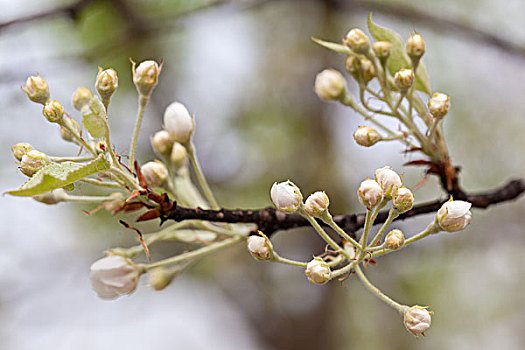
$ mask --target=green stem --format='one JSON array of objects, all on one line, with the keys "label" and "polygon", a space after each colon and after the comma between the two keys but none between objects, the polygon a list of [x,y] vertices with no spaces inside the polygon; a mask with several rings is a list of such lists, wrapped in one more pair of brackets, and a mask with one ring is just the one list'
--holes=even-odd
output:
[{"label": "green stem", "polygon": [[145,108],[149,100],[149,96],[139,95],[139,105],[137,115],[130,147],[130,153],[129,164],[132,168],[134,165],[136,146],[139,132],[144,114]]},{"label": "green stem", "polygon": [[374,247],[376,243],[380,240],[382,236],[388,227],[397,216],[399,216],[399,211],[394,208],[391,208],[389,212],[388,216],[386,220],[383,224],[370,244],[369,247]]},{"label": "green stem", "polygon": [[81,196],[65,194],[63,196],[63,200],[65,201],[81,203],[97,203],[116,200],[115,199],[115,197],[107,196]]},{"label": "green stem", "polygon": [[84,162],[92,160],[96,158],[92,156],[80,157],[63,157],[51,156],[49,157],[52,161],[57,162],[63,162],[67,161],[78,162]]},{"label": "green stem", "polygon": [[307,262],[303,262],[297,261],[279,256],[275,251],[271,260],[271,261],[275,262],[299,267],[306,268],[308,263]]},{"label": "green stem", "polygon": [[85,178],[79,181],[93,185],[102,187],[117,188],[122,189],[122,185],[118,184],[120,183],[112,182],[105,182],[90,178]]},{"label": "green stem", "polygon": [[361,280],[367,289],[371,292],[377,297],[395,309],[402,314],[406,311],[406,306],[400,304],[395,301],[387,296],[383,293],[368,280],[362,271],[359,265],[355,265],[355,270],[358,276]]},{"label": "green stem", "polygon": [[363,247],[349,235],[340,227],[336,224],[328,210],[326,210],[320,218],[322,220],[341,236],[343,238],[349,242],[357,248],[358,249],[362,251]]},{"label": "green stem", "polygon": [[194,171],[200,186],[202,189],[206,198],[211,205],[212,209],[219,210],[219,205],[212,192],[203,173],[199,163],[197,157],[193,143],[190,141],[184,145],[188,153],[189,159]]},{"label": "green stem", "polygon": [[89,151],[92,155],[96,157],[97,155],[96,153],[90,145],[74,130],[73,130],[71,126],[66,123],[63,120],[58,124],[63,127],[78,141],[79,141],[82,146]]}]

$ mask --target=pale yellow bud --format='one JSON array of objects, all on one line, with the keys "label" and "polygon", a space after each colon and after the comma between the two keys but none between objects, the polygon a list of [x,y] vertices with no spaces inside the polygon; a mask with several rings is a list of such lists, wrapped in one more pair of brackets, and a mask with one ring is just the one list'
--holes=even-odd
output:
[{"label": "pale yellow bud", "polygon": [[31,144],[27,143],[18,143],[12,146],[11,145],[12,152],[15,158],[19,161],[21,161],[22,157],[28,152],[34,150],[33,146]]},{"label": "pale yellow bud", "polygon": [[392,45],[390,42],[386,41],[378,41],[373,43],[373,50],[376,56],[381,60],[385,60],[390,56]]},{"label": "pale yellow bud", "polygon": [[331,271],[329,266],[323,259],[318,257],[313,257],[315,258],[308,263],[306,268],[305,273],[309,281],[316,284],[323,284],[329,281],[331,276]]},{"label": "pale yellow bud", "polygon": [[392,198],[393,206],[399,213],[403,213],[411,209],[413,205],[414,201],[414,195],[409,189],[404,187],[400,187],[395,193]]},{"label": "pale yellow bud", "polygon": [[449,97],[445,94],[441,93],[434,93],[430,99],[428,103],[429,112],[437,119],[444,117],[448,112],[450,108],[450,101]]},{"label": "pale yellow bud", "polygon": [[424,335],[424,332],[428,330],[431,324],[431,317],[432,313],[428,311],[426,307],[416,305],[411,307],[405,312],[404,317],[404,324],[407,330],[415,336]]},{"label": "pale yellow bud", "polygon": [[414,81],[414,74],[413,69],[402,69],[396,73],[395,74],[394,78],[394,82],[397,88],[402,91],[406,92],[412,85]]},{"label": "pale yellow bud", "polygon": [[105,100],[109,100],[112,95],[118,87],[118,77],[116,71],[112,68],[104,70],[99,66],[99,71],[97,75],[95,86],[97,90],[103,101]]},{"label": "pale yellow bud", "polygon": [[343,97],[346,89],[346,83],[344,78],[341,73],[336,70],[332,69],[325,69],[316,76],[315,82],[314,89],[316,93],[321,99],[326,100],[337,100]]},{"label": "pale yellow bud", "polygon": [[93,98],[93,94],[88,88],[84,87],[80,87],[73,93],[72,98],[72,103],[75,109],[79,111],[83,111],[82,110],[85,106],[89,106],[89,104],[92,98]]},{"label": "pale yellow bud", "polygon": [[158,82],[158,77],[160,73],[162,68],[162,64],[158,65],[155,61],[151,60],[141,62],[135,69],[135,62],[132,61],[132,65],[133,81],[140,95],[145,97],[149,97],[154,88]]},{"label": "pale yellow bud", "polygon": [[420,34],[416,33],[415,33],[407,40],[406,45],[406,51],[409,57],[413,59],[420,59],[423,55],[425,53],[425,49],[426,47],[425,42],[423,38]]},{"label": "pale yellow bud", "polygon": [[44,104],[49,101],[50,97],[49,87],[46,81],[42,77],[37,74],[36,76],[30,76],[26,81],[25,85],[20,88],[28,95],[30,100],[37,103]]},{"label": "pale yellow bud", "polygon": [[398,229],[393,229],[395,230],[390,231],[385,238],[385,244],[388,249],[390,249],[394,250],[398,249],[404,245],[405,239],[402,231]]},{"label": "pale yellow bud", "polygon": [[47,120],[52,123],[59,123],[62,119],[65,112],[64,108],[60,102],[56,100],[52,100],[44,105],[42,113]]},{"label": "pale yellow bud", "polygon": [[381,140],[381,136],[377,131],[376,129],[366,126],[359,126],[357,130],[354,132],[353,136],[356,142],[360,145],[365,147],[369,147]]},{"label": "pale yellow bud", "polygon": [[370,48],[370,41],[368,37],[364,32],[357,28],[354,28],[348,32],[344,39],[343,38],[343,43],[347,46],[353,51],[360,54],[367,54]]},{"label": "pale yellow bud", "polygon": [[324,191],[317,191],[308,197],[305,202],[304,208],[307,213],[314,217],[319,217],[328,210],[329,203],[329,199]]}]

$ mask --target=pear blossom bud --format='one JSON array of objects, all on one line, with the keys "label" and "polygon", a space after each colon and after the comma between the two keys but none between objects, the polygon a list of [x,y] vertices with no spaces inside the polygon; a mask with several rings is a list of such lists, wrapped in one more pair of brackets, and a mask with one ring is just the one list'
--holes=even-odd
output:
[{"label": "pear blossom bud", "polygon": [[325,69],[316,76],[315,82],[314,89],[316,93],[321,99],[326,100],[338,100],[344,96],[346,83],[344,78],[341,73],[336,70],[332,69]]},{"label": "pear blossom bud", "polygon": [[148,185],[152,187],[161,187],[166,181],[168,177],[168,171],[166,167],[162,162],[158,161],[150,161],[145,164],[141,167],[141,171]]},{"label": "pear blossom bud", "polygon": [[384,167],[376,170],[375,174],[375,178],[383,190],[383,194],[385,198],[391,198],[395,193],[402,185],[401,179],[397,173],[389,166]]},{"label": "pear blossom bud", "polygon": [[382,201],[383,197],[383,191],[380,185],[375,180],[367,179],[361,183],[359,188],[357,192],[359,200],[369,211],[374,208]]},{"label": "pear blossom bud", "polygon": [[132,61],[132,65],[133,81],[140,95],[146,97],[150,96],[154,88],[158,82],[158,77],[162,68],[162,64],[159,66],[155,61],[151,60],[141,62],[135,69],[135,62]]},{"label": "pear blossom bud", "polygon": [[194,130],[194,120],[190,114],[185,106],[181,103],[177,102],[172,102],[166,109],[164,115],[164,127],[169,133],[173,140],[183,144],[187,143],[190,139]]},{"label": "pear blossom bud", "polygon": [[404,317],[404,324],[407,330],[415,336],[424,335],[424,332],[430,328],[431,322],[431,318],[432,312],[430,312],[424,307],[416,305],[411,307],[405,312]]},{"label": "pear blossom bud", "polygon": [[42,113],[47,120],[52,123],[59,123],[62,119],[65,112],[64,108],[60,102],[56,100],[52,100],[44,105]]},{"label": "pear blossom bud", "polygon": [[436,220],[440,228],[445,231],[452,232],[463,230],[471,221],[471,215],[470,209],[472,204],[468,202],[459,200],[452,200],[443,204],[441,208],[437,211]]},{"label": "pear blossom bud", "polygon": [[385,238],[385,244],[388,249],[390,249],[394,250],[398,249],[404,245],[405,239],[402,231],[398,229],[394,229],[387,234]]},{"label": "pear blossom bud", "polygon": [[396,73],[395,74],[394,78],[394,82],[397,88],[403,92],[405,92],[412,86],[414,79],[414,74],[413,69],[402,69]]},{"label": "pear blossom bud", "polygon": [[324,284],[330,280],[331,272],[329,265],[322,259],[318,257],[314,257],[307,265],[305,273],[309,281],[313,283],[320,284]]},{"label": "pear blossom bud", "polygon": [[414,194],[407,187],[401,187],[395,191],[394,195],[392,196],[393,206],[399,213],[403,213],[411,209],[413,205],[414,201]]},{"label": "pear blossom bud", "polygon": [[415,33],[407,40],[406,45],[406,52],[411,59],[413,60],[417,60],[421,58],[425,52],[425,42],[423,38],[420,34],[416,33]]},{"label": "pear blossom bud", "polygon": [[380,60],[386,60],[390,55],[392,45],[390,42],[386,41],[378,41],[373,43],[372,47],[375,54]]},{"label": "pear blossom bud", "polygon": [[170,268],[162,267],[156,268],[148,273],[148,283],[154,290],[159,291],[164,289],[171,284],[173,280],[179,273],[183,271],[184,267],[175,266]]},{"label": "pear blossom bud", "polygon": [[179,168],[185,165],[188,157],[186,148],[181,144],[177,142],[174,142],[170,157],[173,164],[176,168]]},{"label": "pear blossom bud", "polygon": [[79,111],[83,111],[82,110],[85,106],[89,106],[90,101],[94,98],[93,94],[88,88],[84,87],[79,87],[73,94],[72,99],[72,103],[75,109]]},{"label": "pear blossom bud", "polygon": [[440,93],[434,93],[428,103],[429,112],[437,119],[444,117],[448,112],[450,108],[450,102],[449,98],[446,94]]},{"label": "pear blossom bud", "polygon": [[46,154],[35,150],[31,150],[22,156],[20,168],[21,172],[26,176],[31,177],[42,168],[47,165],[51,163],[51,161]]},{"label": "pear blossom bud", "polygon": [[113,299],[123,295],[132,293],[136,289],[139,278],[139,268],[130,260],[118,255],[113,255],[100,259],[91,265],[90,279],[91,281],[92,287],[101,299]]},{"label": "pear blossom bud", "polygon": [[21,161],[22,157],[28,152],[34,150],[33,146],[31,144],[27,143],[18,143],[10,147],[15,158],[19,161]]},{"label": "pear blossom bud", "polygon": [[369,52],[370,46],[370,41],[368,37],[364,32],[357,28],[354,28],[348,32],[344,39],[343,38],[343,43],[347,46],[353,51],[359,54],[365,54]]},{"label": "pear blossom bud", "polygon": [[31,101],[44,105],[48,100],[49,102],[50,96],[49,87],[47,83],[42,77],[37,74],[36,76],[31,76],[27,78],[25,85],[20,88],[28,95],[28,96]]},{"label": "pear blossom bud", "polygon": [[289,180],[279,183],[275,182],[272,186],[270,194],[271,194],[271,200],[277,210],[287,213],[292,213],[296,211],[300,206],[302,202],[303,198],[299,188],[295,184]]},{"label": "pear blossom bud", "polygon": [[271,259],[273,255],[273,248],[272,244],[268,238],[265,236],[252,235],[247,237],[247,246],[248,250],[252,256],[257,260],[262,261]]},{"label": "pear blossom bud", "polygon": [[173,145],[173,141],[167,130],[162,130],[155,133],[151,139],[151,143],[155,152],[160,156],[166,157],[170,156],[172,149]]},{"label": "pear blossom bud", "polygon": [[356,142],[360,145],[365,147],[369,147],[375,144],[382,139],[381,135],[377,131],[376,129],[366,126],[359,126],[357,130],[354,132],[353,136]]},{"label": "pear blossom bud", "polygon": [[99,66],[99,71],[97,75],[95,86],[102,100],[109,100],[112,95],[118,87],[118,77],[116,71],[112,68],[104,70]]},{"label": "pear blossom bud", "polygon": [[[63,119],[63,123],[67,125],[72,129],[74,133],[80,136],[81,134],[82,128],[80,124],[75,120],[73,118],[67,117]],[[62,139],[68,142],[78,143],[79,141],[74,137],[70,131],[63,126],[61,124],[59,131],[60,131],[60,135]]]},{"label": "pear blossom bud", "polygon": [[356,247],[351,243],[343,239],[343,249],[348,253],[349,257],[349,259],[354,259],[356,256]]},{"label": "pear blossom bud", "polygon": [[319,217],[328,210],[329,203],[329,199],[324,191],[317,191],[308,197],[305,202],[304,208],[307,213],[314,217]]},{"label": "pear blossom bud", "polygon": [[64,200],[65,196],[65,190],[61,188],[57,188],[59,189],[52,190],[42,194],[33,196],[33,199],[39,202],[50,205],[56,204]]},{"label": "pear blossom bud", "polygon": [[365,84],[372,80],[376,75],[375,69],[372,63],[369,59],[365,58],[360,59],[352,55],[349,55],[346,60],[345,63],[346,70],[351,73],[354,78],[357,81],[363,80]]}]

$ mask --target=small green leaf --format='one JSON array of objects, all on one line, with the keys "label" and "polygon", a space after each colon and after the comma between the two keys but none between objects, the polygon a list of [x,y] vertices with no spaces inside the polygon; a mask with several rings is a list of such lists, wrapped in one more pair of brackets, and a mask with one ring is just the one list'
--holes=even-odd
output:
[{"label": "small green leaf", "polygon": [[314,37],[310,38],[316,43],[324,47],[336,52],[347,55],[357,55],[347,47],[343,45],[331,42],[328,42]]},{"label": "small green leaf", "polygon": [[88,176],[109,169],[110,165],[105,156],[101,154],[94,160],[88,163],[76,163],[72,162],[54,163],[46,166],[41,169],[25,183],[19,189],[5,192],[7,194],[15,196],[32,196],[40,194],[62,187],[67,186]]},{"label": "small green leaf", "polygon": [[83,119],[82,123],[92,137],[96,138],[105,137],[109,137],[109,127],[107,123],[107,117],[104,105],[102,103],[99,98],[95,96],[90,100],[89,105],[89,109],[83,113]]}]

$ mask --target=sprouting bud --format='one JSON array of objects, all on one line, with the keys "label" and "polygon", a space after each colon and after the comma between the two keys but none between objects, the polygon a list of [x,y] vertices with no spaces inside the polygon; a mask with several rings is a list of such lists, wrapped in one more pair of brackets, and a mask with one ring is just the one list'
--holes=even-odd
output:
[{"label": "sprouting bud", "polygon": [[314,257],[307,265],[305,273],[309,281],[313,283],[320,284],[324,284],[330,280],[331,272],[329,265],[320,257]]},{"label": "sprouting bud", "polygon": [[385,244],[387,248],[392,250],[396,250],[403,246],[405,241],[405,239],[402,231],[398,229],[394,229],[387,234],[385,238]]},{"label": "sprouting bud", "polygon": [[329,199],[324,191],[317,191],[308,197],[305,202],[304,208],[307,213],[314,217],[319,217],[328,210],[329,203]]},{"label": "sprouting bud", "polygon": [[336,70],[332,69],[326,69],[321,72],[317,74],[315,81],[314,89],[316,93],[321,99],[326,100],[337,100],[343,97],[345,93],[346,87],[346,83],[344,78],[341,73]]},{"label": "sprouting bud", "polygon": [[448,112],[450,108],[450,100],[448,95],[441,93],[434,93],[430,99],[428,103],[429,112],[437,119],[444,117]]},{"label": "sprouting bud", "polygon": [[10,147],[15,158],[20,162],[23,156],[24,155],[30,151],[34,150],[33,146],[31,144],[27,143],[18,143]]},{"label": "sprouting bud", "polygon": [[33,196],[33,199],[39,202],[50,205],[56,204],[64,200],[65,192],[65,190],[61,188],[57,188],[59,189],[52,190],[42,194]]},{"label": "sprouting bud", "polygon": [[30,100],[36,103],[45,104],[49,101],[50,97],[49,87],[46,81],[42,77],[37,74],[36,76],[31,76],[27,78],[25,85],[20,88],[28,95]]},{"label": "sprouting bud", "polygon": [[359,200],[369,211],[374,208],[382,201],[383,197],[383,191],[380,185],[374,180],[368,179],[360,183],[359,187],[357,192]]},{"label": "sprouting bud", "polygon": [[154,88],[158,82],[158,77],[162,68],[162,64],[159,66],[155,61],[151,60],[141,62],[137,67],[135,67],[136,63],[132,61],[132,67],[133,81],[140,95],[146,97],[150,96]]},{"label": "sprouting bud", "polygon": [[411,307],[405,312],[404,317],[404,324],[407,330],[415,336],[424,335],[424,332],[430,328],[431,322],[431,316],[433,313],[428,311],[427,307],[423,307],[416,305]]},{"label": "sprouting bud", "polygon": [[400,91],[405,92],[412,86],[414,79],[414,74],[413,69],[401,69],[400,71],[396,72],[394,78],[394,82],[396,86]]},{"label": "sprouting bud", "polygon": [[46,154],[43,153],[36,150],[31,150],[22,156],[21,160],[20,169],[23,174],[29,177],[31,177],[42,168],[47,165],[51,163],[51,161]]},{"label": "sprouting bud", "polygon": [[59,123],[62,119],[65,112],[64,108],[61,103],[57,100],[52,100],[44,105],[42,112],[42,113],[47,120],[52,123]]},{"label": "sprouting bud", "polygon": [[186,148],[181,144],[177,142],[174,142],[170,157],[171,159],[172,164],[177,168],[179,168],[185,165],[188,157]]},{"label": "sprouting bud", "polygon": [[353,136],[356,142],[360,145],[365,147],[369,147],[373,145],[382,139],[381,135],[377,131],[376,129],[366,126],[359,126],[357,130],[354,132]]},{"label": "sprouting bud", "polygon": [[363,80],[365,84],[372,80],[376,75],[375,69],[372,63],[369,59],[365,58],[360,59],[352,55],[349,55],[346,60],[345,63],[346,70],[358,81]]},{"label": "sprouting bud", "polygon": [[[80,136],[81,136],[82,127],[81,126],[75,119],[68,117],[67,117],[63,119],[63,123],[67,125],[72,129],[74,133]],[[78,140],[74,137],[70,131],[63,126],[60,126],[60,130],[59,128],[61,138],[67,142],[71,142],[78,143]]]},{"label": "sprouting bud", "polygon": [[295,184],[289,180],[279,183],[275,182],[272,186],[270,194],[271,194],[271,200],[277,210],[287,213],[292,213],[296,211],[300,206],[302,202],[303,198],[299,188]]},{"label": "sprouting bud", "polygon": [[425,52],[425,42],[423,38],[420,34],[416,33],[415,33],[407,40],[406,45],[406,52],[411,59],[413,60],[417,60],[421,58]]},{"label": "sprouting bud", "polygon": [[178,266],[178,265],[170,267],[160,267],[155,269],[148,273],[148,283],[154,290],[159,291],[164,289],[171,284],[174,278],[184,270],[185,264]]},{"label": "sprouting bud", "polygon": [[83,111],[82,110],[85,106],[89,106],[90,101],[94,97],[93,94],[88,88],[84,87],[79,87],[73,94],[72,99],[72,103],[75,109],[79,111]]},{"label": "sprouting bud", "polygon": [[391,198],[395,193],[402,185],[401,179],[397,173],[389,166],[384,167],[376,170],[375,174],[375,178],[383,190],[383,194],[385,198]]},{"label": "sprouting bud", "polygon": [[405,187],[401,187],[395,191],[394,195],[392,196],[393,206],[399,213],[403,213],[411,209],[413,205],[415,197],[411,190]]},{"label": "sprouting bud", "polygon": [[104,70],[99,66],[99,71],[97,75],[95,86],[99,94],[103,101],[105,100],[109,100],[118,87],[118,77],[116,71],[112,68]]},{"label": "sprouting bud", "polygon": [[91,266],[90,278],[92,287],[101,299],[113,299],[123,295],[132,293],[136,289],[140,275],[137,265],[130,260],[118,255],[113,255],[101,259],[93,263]]},{"label": "sprouting bud", "polygon": [[153,188],[160,187],[165,183],[168,178],[168,171],[166,167],[163,162],[157,161],[150,161],[145,164],[141,167],[141,171],[148,185]]},{"label": "sprouting bud", "polygon": [[372,47],[375,54],[378,58],[379,60],[384,61],[390,56],[392,45],[390,42],[386,41],[376,41],[378,42],[374,42]]},{"label": "sprouting bud", "polygon": [[262,261],[271,259],[273,255],[273,246],[269,239],[263,234],[260,231],[261,236],[255,235],[251,235],[247,237],[247,248],[251,255],[257,260]]},{"label": "sprouting bud", "polygon": [[440,228],[445,231],[452,232],[463,230],[471,221],[471,217],[472,215],[470,211],[472,204],[468,202],[459,200],[450,200],[442,205],[442,206],[438,211],[436,216],[436,220]]},{"label": "sprouting bud", "polygon": [[151,143],[154,150],[159,156],[169,157],[171,153],[173,145],[173,141],[168,131],[164,130],[160,130],[154,134],[151,140]]},{"label": "sprouting bud", "polygon": [[169,133],[173,140],[183,144],[187,143],[190,139],[194,130],[195,125],[193,117],[190,114],[185,106],[181,103],[177,102],[172,102],[166,109],[164,115],[164,127]]},{"label": "sprouting bud", "polygon": [[364,32],[357,28],[354,28],[348,32],[344,39],[343,38],[343,43],[356,53],[361,54],[365,54],[369,52],[370,46],[370,41],[368,37]]}]

